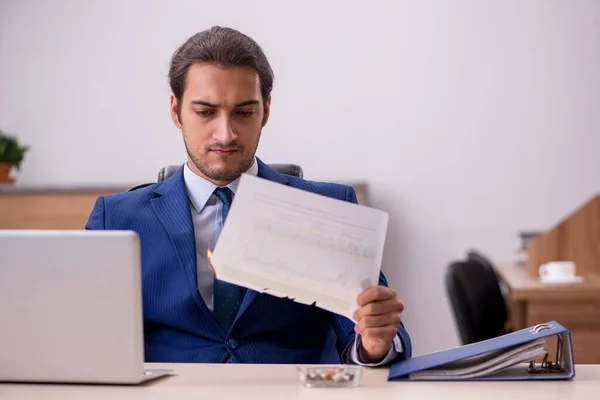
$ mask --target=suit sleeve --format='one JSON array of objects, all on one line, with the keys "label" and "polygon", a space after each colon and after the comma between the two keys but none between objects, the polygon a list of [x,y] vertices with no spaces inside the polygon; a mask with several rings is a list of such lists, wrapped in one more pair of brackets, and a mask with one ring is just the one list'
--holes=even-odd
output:
[{"label": "suit sleeve", "polygon": [[105,204],[104,197],[100,196],[97,199],[86,224],[85,227],[86,230],[102,230],[106,229],[105,226]]},{"label": "suit sleeve", "polygon": [[[354,322],[344,316],[335,314],[334,319],[334,327],[337,338],[337,348],[343,362],[350,360],[349,353],[352,346],[356,338],[356,334],[354,331]],[[398,328],[398,337],[402,343],[403,351],[399,356],[402,359],[410,358],[412,355],[412,345],[410,337],[403,323],[401,323]],[[352,187],[348,187],[345,200],[357,204],[357,199],[355,191]],[[388,287],[389,286],[386,278],[383,272],[380,272],[379,281],[379,285]]]}]

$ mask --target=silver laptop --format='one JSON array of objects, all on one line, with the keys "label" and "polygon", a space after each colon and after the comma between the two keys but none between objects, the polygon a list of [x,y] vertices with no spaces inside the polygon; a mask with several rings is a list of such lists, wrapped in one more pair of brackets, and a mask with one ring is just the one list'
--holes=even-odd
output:
[{"label": "silver laptop", "polygon": [[62,231],[0,230],[0,381],[125,384],[136,384],[168,374],[172,370],[144,370],[144,358],[140,242],[136,233],[128,231]]}]

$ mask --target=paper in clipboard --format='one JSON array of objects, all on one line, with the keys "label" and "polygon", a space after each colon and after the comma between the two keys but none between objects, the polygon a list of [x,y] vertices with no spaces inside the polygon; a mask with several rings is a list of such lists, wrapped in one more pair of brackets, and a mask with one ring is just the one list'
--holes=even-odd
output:
[{"label": "paper in clipboard", "polygon": [[[571,380],[575,375],[574,359],[570,332],[556,321],[550,321],[491,339],[451,349],[415,357],[393,363],[388,376],[389,381],[400,380],[418,381],[425,380],[454,380],[458,381],[471,380]],[[557,347],[555,356],[549,351],[546,340],[550,336],[557,336]]]},{"label": "paper in clipboard", "polygon": [[378,285],[378,281],[389,215],[385,212],[341,200],[331,198],[245,174],[241,178],[225,223],[211,258],[211,262],[219,279],[278,297],[286,297],[305,304],[312,304],[335,313],[351,318],[357,308],[356,299],[359,293],[366,288]]}]

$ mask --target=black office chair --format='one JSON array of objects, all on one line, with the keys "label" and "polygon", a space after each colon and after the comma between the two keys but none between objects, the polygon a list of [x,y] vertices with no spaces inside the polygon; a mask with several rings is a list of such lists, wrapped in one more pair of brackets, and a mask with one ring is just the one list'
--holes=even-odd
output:
[{"label": "black office chair", "polygon": [[[303,171],[300,165],[292,164],[269,164],[269,168],[270,167],[280,173],[287,175],[303,178]],[[158,175],[157,182],[161,182],[167,179],[173,175],[182,165],[170,165],[164,167],[159,170]],[[131,188],[128,191],[136,190],[154,184],[152,183],[144,183]]]},{"label": "black office chair", "polygon": [[453,262],[448,267],[445,281],[452,308],[459,332],[462,344],[469,344],[497,337],[510,332],[508,325],[508,313],[499,278],[491,262],[477,251],[469,251],[466,260]]}]

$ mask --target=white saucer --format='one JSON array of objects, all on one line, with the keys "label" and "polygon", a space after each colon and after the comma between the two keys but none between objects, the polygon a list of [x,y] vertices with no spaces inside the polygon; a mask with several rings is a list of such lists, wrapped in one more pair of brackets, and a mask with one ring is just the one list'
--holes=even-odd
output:
[{"label": "white saucer", "polygon": [[553,284],[564,284],[579,283],[583,281],[583,277],[581,276],[571,276],[573,277],[563,278],[540,278],[540,282],[544,283]]}]

